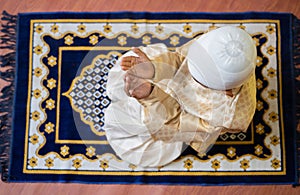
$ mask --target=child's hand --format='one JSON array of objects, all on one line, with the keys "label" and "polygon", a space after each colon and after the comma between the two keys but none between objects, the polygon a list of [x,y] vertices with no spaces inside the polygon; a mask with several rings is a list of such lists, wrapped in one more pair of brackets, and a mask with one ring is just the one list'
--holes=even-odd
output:
[{"label": "child's hand", "polygon": [[137,99],[140,99],[148,97],[152,91],[152,84],[143,79],[137,77],[127,72],[124,78],[125,85],[124,90],[128,96],[133,97]]},{"label": "child's hand", "polygon": [[149,59],[146,54],[139,49],[137,48],[133,48],[132,51],[139,57],[131,56],[126,56],[122,58],[120,63],[122,70],[127,71],[129,71],[131,75],[132,74],[140,78],[149,79],[153,78],[154,76],[154,67]]},{"label": "child's hand", "polygon": [[121,59],[121,63],[120,63],[122,70],[127,71],[125,76],[124,79],[125,85],[124,89],[127,95],[131,97],[136,97],[134,98],[140,99],[148,97],[152,91],[152,85],[145,79],[149,79],[153,78],[154,74],[154,67],[151,62],[147,55],[137,48],[133,48],[132,51],[139,57],[131,56],[126,56]]}]

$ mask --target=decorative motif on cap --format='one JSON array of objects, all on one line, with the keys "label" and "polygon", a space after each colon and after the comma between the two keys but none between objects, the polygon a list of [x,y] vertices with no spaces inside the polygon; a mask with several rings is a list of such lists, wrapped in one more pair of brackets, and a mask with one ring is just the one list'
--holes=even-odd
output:
[{"label": "decorative motif on cap", "polygon": [[229,41],[225,46],[226,53],[231,57],[236,57],[241,55],[243,51],[243,46],[239,41],[233,40],[231,41]]}]

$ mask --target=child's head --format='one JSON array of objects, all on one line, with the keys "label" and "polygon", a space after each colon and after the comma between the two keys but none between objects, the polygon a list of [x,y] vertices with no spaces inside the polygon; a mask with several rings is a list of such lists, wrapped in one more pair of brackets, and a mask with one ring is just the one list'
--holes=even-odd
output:
[{"label": "child's head", "polygon": [[256,56],[257,56],[255,43],[249,34],[240,28],[229,26],[222,27],[207,33],[198,38],[189,48],[187,56],[189,70],[192,76],[200,83],[210,88],[218,90],[226,90],[240,87],[249,77],[255,69],[256,63]]}]

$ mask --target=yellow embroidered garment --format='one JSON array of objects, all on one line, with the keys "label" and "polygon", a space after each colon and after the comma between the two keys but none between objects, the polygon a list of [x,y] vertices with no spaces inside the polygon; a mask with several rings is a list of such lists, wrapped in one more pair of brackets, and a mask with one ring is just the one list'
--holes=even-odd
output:
[{"label": "yellow embroidered garment", "polygon": [[153,80],[151,81],[155,86],[151,94],[146,98],[138,101],[133,98],[126,95],[124,91],[123,77],[125,72],[121,70],[119,64],[112,69],[108,78],[107,89],[108,94],[112,100],[112,103],[106,111],[106,135],[110,144],[118,155],[122,158],[134,164],[138,164],[144,166],[160,166],[170,162],[180,155],[183,143],[189,144],[194,149],[201,154],[205,153],[222,132],[233,132],[246,131],[251,121],[255,111],[256,105],[256,95],[255,74],[253,73],[243,86],[232,90],[233,96],[226,95],[225,91],[214,90],[205,87],[196,82],[191,75],[188,70],[185,56],[190,43],[178,48],[173,52],[169,51],[165,45],[161,44],[151,45],[139,48],[149,57],[155,68],[155,75]]}]

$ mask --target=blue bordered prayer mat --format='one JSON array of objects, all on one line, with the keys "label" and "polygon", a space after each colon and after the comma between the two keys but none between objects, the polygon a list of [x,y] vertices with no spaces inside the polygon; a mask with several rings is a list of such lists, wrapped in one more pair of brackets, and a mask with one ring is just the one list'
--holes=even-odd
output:
[{"label": "blue bordered prayer mat", "polygon": [[[5,49],[1,57],[1,79],[6,81],[0,95],[1,113],[1,162],[2,180],[9,182],[56,182],[113,183],[212,185],[247,184],[298,184],[297,127],[299,120],[299,79],[300,53],[299,20],[291,14],[285,13],[134,13],[127,12],[115,13],[25,13],[14,16],[3,11],[2,22],[1,47]],[[143,168],[124,162],[115,154],[106,140],[104,129],[104,111],[111,102],[106,93],[107,75],[120,55],[132,47],[162,42],[171,50],[185,43],[194,37],[213,28],[231,25],[246,29],[256,43],[258,53],[256,73],[257,93],[257,106],[254,118],[247,132],[234,134],[227,133],[220,136],[211,150],[205,155],[199,156],[188,147],[177,160],[165,166],[153,168]]]}]

